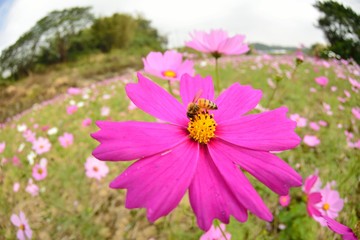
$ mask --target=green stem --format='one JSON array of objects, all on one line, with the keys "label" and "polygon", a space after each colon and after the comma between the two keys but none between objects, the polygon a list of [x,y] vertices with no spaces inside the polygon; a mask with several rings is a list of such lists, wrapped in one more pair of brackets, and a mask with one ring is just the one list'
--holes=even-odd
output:
[{"label": "green stem", "polygon": [[221,89],[220,88],[219,72],[218,57],[215,57],[215,79],[216,87],[216,91],[219,95]]},{"label": "green stem", "polygon": [[274,97],[278,87],[278,84],[276,84],[275,89],[274,89],[270,98],[267,104],[266,108],[268,109],[270,106],[270,104]]},{"label": "green stem", "polygon": [[225,240],[229,240],[228,239],[225,233],[220,226],[220,222],[216,219],[214,225],[218,227],[220,230]]},{"label": "green stem", "polygon": [[168,87],[170,94],[174,96],[172,89],[171,82],[172,81],[168,80]]}]

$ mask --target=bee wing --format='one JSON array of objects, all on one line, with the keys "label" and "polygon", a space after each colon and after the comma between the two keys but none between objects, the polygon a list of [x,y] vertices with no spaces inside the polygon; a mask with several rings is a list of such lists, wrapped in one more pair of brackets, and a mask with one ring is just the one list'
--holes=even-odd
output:
[{"label": "bee wing", "polygon": [[203,91],[202,89],[199,89],[195,95],[192,102],[194,103],[197,102],[197,101],[200,97]]}]

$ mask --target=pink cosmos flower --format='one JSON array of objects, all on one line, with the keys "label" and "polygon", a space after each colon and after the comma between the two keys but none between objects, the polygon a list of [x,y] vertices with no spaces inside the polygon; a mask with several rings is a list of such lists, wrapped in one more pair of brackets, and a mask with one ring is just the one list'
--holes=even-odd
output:
[{"label": "pink cosmos flower", "polygon": [[33,196],[37,196],[39,193],[39,187],[35,184],[34,184],[32,179],[29,179],[28,184],[26,187],[25,191],[26,189],[26,193],[27,192]]},{"label": "pink cosmos flower", "polygon": [[69,106],[68,106],[66,110],[67,112],[67,114],[71,115],[77,111],[78,109],[76,105],[71,105]]},{"label": "pink cosmos flower", "polygon": [[360,89],[360,82],[357,81],[357,80],[350,77],[349,76],[349,81],[354,88],[356,89]]},{"label": "pink cosmos flower", "polygon": [[238,55],[243,54],[249,51],[248,45],[244,43],[245,35],[236,35],[232,37],[229,37],[227,32],[223,30],[219,29],[220,30],[212,30],[208,33],[203,31],[195,31],[190,35],[193,40],[186,42],[186,46],[187,46],[201,52],[207,53],[211,53],[214,57],[218,58],[222,55]]},{"label": "pink cosmos flower", "polygon": [[317,209],[316,204],[320,203],[322,198],[321,193],[318,192],[321,186],[321,182],[320,179],[317,174],[318,174],[316,170],[315,173],[306,178],[305,182],[303,186],[303,191],[305,192],[307,201],[307,210],[308,214],[312,217],[321,215],[320,211]]},{"label": "pink cosmos flower", "polygon": [[85,127],[90,126],[92,122],[91,118],[87,118],[82,121],[82,126]]},{"label": "pink cosmos flower", "polygon": [[24,137],[26,141],[31,143],[35,141],[36,139],[36,134],[29,129],[25,130],[23,133],[23,137]]},{"label": "pink cosmos flower", "polygon": [[334,92],[338,89],[337,88],[336,86],[331,86],[331,91]]},{"label": "pink cosmos flower", "polygon": [[314,147],[320,144],[320,140],[316,137],[318,136],[310,135],[305,135],[303,139],[303,142],[307,145],[311,147]]},{"label": "pink cosmos flower", "polygon": [[13,187],[13,191],[16,192],[18,192],[20,188],[20,184],[21,183],[17,182],[15,183],[14,183]]},{"label": "pink cosmos flower", "polygon": [[110,112],[110,108],[105,106],[101,108],[101,116],[109,116]]},{"label": "pink cosmos flower", "polygon": [[1,142],[0,145],[0,153],[1,153],[5,150],[6,144],[5,142]]},{"label": "pink cosmos flower", "polygon": [[344,90],[344,93],[347,98],[350,98],[351,96],[350,92],[346,90]]},{"label": "pink cosmos flower", "polygon": [[39,181],[45,179],[47,175],[47,159],[43,158],[42,157],[39,164],[35,164],[32,170],[32,175],[35,180]]},{"label": "pink cosmos flower", "polygon": [[296,122],[297,123],[297,127],[305,127],[307,124],[307,119],[303,117],[302,117],[298,114],[291,114],[290,117],[290,119]]},{"label": "pink cosmos flower", "polygon": [[315,131],[319,131],[320,129],[320,125],[319,127],[318,123],[314,122],[310,122],[309,126],[310,126],[311,129]]},{"label": "pink cosmos flower", "polygon": [[20,160],[17,156],[13,156],[12,161],[12,162],[14,166],[18,166],[21,165],[21,161]]},{"label": "pink cosmos flower", "polygon": [[39,137],[33,143],[32,149],[39,155],[48,152],[51,148],[51,144],[47,138]]},{"label": "pink cosmos flower", "polygon": [[96,178],[94,179],[100,180],[108,174],[109,170],[109,169],[105,162],[102,162],[95,158],[91,156],[92,157],[88,157],[86,162],[85,164],[85,168],[87,177],[92,178]]},{"label": "pink cosmos flower", "polygon": [[323,216],[323,217],[325,220],[329,229],[338,234],[342,235],[342,239],[345,240],[355,240],[359,239],[357,237],[352,230],[352,229],[338,222],[327,216]]},{"label": "pink cosmos flower", "polygon": [[[180,84],[181,103],[162,88],[138,73],[139,82],[135,84],[127,84],[126,89],[127,95],[139,108],[157,118],[169,123],[126,121],[128,122],[117,122],[97,121],[100,130],[91,136],[101,143],[92,153],[97,159],[112,161],[126,161],[138,159],[109,185],[112,189],[127,188],[126,208],[147,208],[147,218],[152,222],[169,213],[175,208],[188,190],[191,205],[197,217],[197,222],[201,229],[208,231],[215,217],[224,223],[229,223],[230,214],[243,223],[247,219],[247,209],[265,221],[272,221],[272,215],[241,169],[245,170],[279,195],[287,195],[290,187],[301,186],[301,176],[286,163],[269,151],[281,151],[293,148],[299,144],[300,139],[294,131],[297,124],[286,117],[287,109],[283,107],[258,114],[246,114],[258,104],[262,95],[261,91],[235,83],[227,89],[218,97],[214,99],[214,88],[211,77],[202,78],[183,75]],[[208,113],[202,112],[196,115],[190,121],[187,117],[187,106],[201,89],[201,97],[214,101],[219,109]]]},{"label": "pink cosmos flower", "polygon": [[287,195],[283,196],[279,196],[279,202],[281,206],[286,207],[290,204],[291,199],[290,195]]},{"label": "pink cosmos flower", "polygon": [[[338,214],[342,209],[344,205],[344,201],[340,198],[339,194],[336,190],[332,190],[330,186],[330,184],[327,184],[325,188],[320,191],[322,198],[321,202],[320,202],[315,205],[318,210],[320,211],[321,215],[322,216],[327,216],[333,219],[335,219],[338,215]],[[315,215],[314,219],[319,222],[322,226],[326,226],[326,222],[324,218],[323,217],[316,217]]]},{"label": "pink cosmos flower", "polygon": [[68,87],[67,93],[71,95],[77,95],[82,93],[82,90],[80,88],[70,87],[69,89]]},{"label": "pink cosmos flower", "polygon": [[194,63],[190,60],[182,61],[182,54],[172,50],[168,50],[163,54],[160,52],[150,52],[145,59],[143,58],[144,67],[144,71],[148,73],[163,79],[170,80],[180,80],[181,76],[184,74],[194,75],[194,67],[193,69]]},{"label": "pink cosmos flower", "polygon": [[12,214],[10,221],[11,219],[12,224],[18,227],[17,235],[17,239],[22,240],[31,239],[32,237],[32,231],[29,225],[25,215],[21,210],[19,214],[20,215]]},{"label": "pink cosmos flower", "polygon": [[315,82],[319,85],[324,87],[328,84],[328,80],[329,81],[327,77],[323,76],[322,76],[315,78]]},{"label": "pink cosmos flower", "polygon": [[[220,225],[215,227],[213,224],[210,229],[200,237],[200,240],[230,240],[231,238],[231,234],[225,231],[225,224],[223,224],[221,223]],[[223,234],[224,232],[225,236]]]},{"label": "pink cosmos flower", "polygon": [[356,119],[360,120],[360,108],[352,108],[352,112]]},{"label": "pink cosmos flower", "polygon": [[326,127],[327,126],[327,122],[323,120],[319,120],[318,122],[320,126]]},{"label": "pink cosmos flower", "polygon": [[65,148],[66,148],[72,145],[73,143],[74,138],[72,134],[70,133],[65,132],[63,135],[58,138],[59,141],[61,146]]}]

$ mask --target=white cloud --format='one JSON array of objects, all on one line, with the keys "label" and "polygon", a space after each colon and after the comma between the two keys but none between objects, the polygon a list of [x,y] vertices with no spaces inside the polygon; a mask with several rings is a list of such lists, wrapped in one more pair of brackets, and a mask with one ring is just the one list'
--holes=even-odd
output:
[{"label": "white cloud", "polygon": [[[182,45],[188,38],[188,33],[194,29],[205,30],[222,28],[234,34],[239,33],[247,35],[247,40],[251,42],[262,42],[270,44],[276,44],[297,46],[301,43],[309,45],[315,42],[324,42],[322,32],[314,26],[319,15],[318,11],[312,6],[316,0],[254,0],[250,1],[242,0],[223,0],[219,1],[195,0],[170,1],[166,0],[90,0],[86,1],[80,0],[65,1],[61,0],[38,0],[34,1],[24,0],[14,0],[5,17],[0,17],[0,21],[5,21],[0,29],[0,50],[14,43],[22,33],[28,30],[41,18],[51,11],[76,6],[92,6],[94,13],[98,16],[105,16],[117,12],[125,12],[133,14],[140,13],[152,21],[154,26],[169,37],[170,46]],[[360,4],[358,0],[342,0],[344,4],[352,7],[357,13],[360,9]]]}]

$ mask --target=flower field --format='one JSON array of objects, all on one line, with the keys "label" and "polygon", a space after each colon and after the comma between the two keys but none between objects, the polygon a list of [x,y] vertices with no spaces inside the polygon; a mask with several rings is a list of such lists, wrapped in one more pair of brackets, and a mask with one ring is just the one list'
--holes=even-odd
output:
[{"label": "flower field", "polygon": [[[69,88],[67,93],[37,105],[1,125],[0,140],[0,201],[1,205],[0,224],[0,239],[14,239],[20,231],[31,229],[31,233],[24,231],[25,235],[31,235],[33,239],[199,239],[205,232],[199,228],[187,190],[179,205],[169,214],[152,223],[147,218],[145,208],[126,209],[126,194],[129,190],[109,188],[109,183],[134,162],[130,161],[100,161],[92,157],[92,153],[100,144],[89,135],[100,130],[95,122],[99,120],[114,121],[141,121],[162,123],[164,119],[158,119],[142,111],[128,97],[124,87],[131,82],[135,86],[138,81],[136,72],[103,81],[85,88]],[[259,181],[266,182],[269,175],[259,176],[244,167],[240,167],[273,216],[272,221],[264,221],[250,212],[246,222],[240,222],[232,216],[225,230],[224,238],[239,239],[338,239],[342,237],[329,229],[325,220],[316,215],[316,211],[353,229],[359,235],[360,197],[360,67],[354,63],[342,60],[320,60],[305,56],[300,63],[295,55],[272,56],[268,55],[248,56],[224,57],[217,59],[203,57],[194,61],[195,72],[203,77],[219,75],[218,92],[224,92],[234,83],[251,86],[262,91],[262,99],[249,114],[262,113],[284,106],[288,109],[286,121],[275,117],[268,122],[267,129],[276,128],[281,130],[276,121],[284,121],[284,125],[297,122],[295,131],[302,141],[296,148],[288,147],[271,151],[291,166],[301,177],[300,184],[292,183],[284,184],[283,189],[291,188],[288,196],[280,196]],[[179,81],[167,81],[140,71],[167,91],[170,87],[172,95],[181,102]],[[238,114],[238,105],[227,104],[227,117]],[[322,192],[322,198],[311,207],[312,192]],[[162,103],[156,100],[146,103],[150,106]],[[167,71],[167,77],[175,77],[174,73]],[[219,93],[215,93],[214,102],[221,106],[216,99]],[[286,168],[282,174],[293,174]],[[131,139],[131,129],[126,129]],[[219,226],[219,221],[215,220],[215,226]],[[292,144],[282,143],[287,146]]]}]

